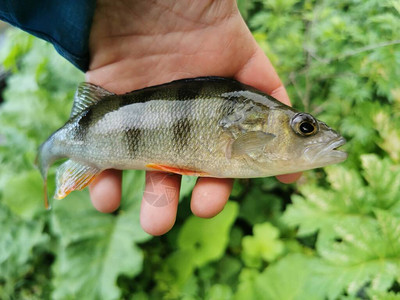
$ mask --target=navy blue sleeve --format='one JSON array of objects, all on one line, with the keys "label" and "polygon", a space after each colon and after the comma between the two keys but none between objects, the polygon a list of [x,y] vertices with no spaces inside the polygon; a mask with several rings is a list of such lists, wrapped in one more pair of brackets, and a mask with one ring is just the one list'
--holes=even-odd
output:
[{"label": "navy blue sleeve", "polygon": [[62,1],[56,0],[0,0],[0,19],[49,42],[53,44],[55,48],[59,53],[82,71],[87,71],[89,63],[89,37],[91,25],[96,4],[96,0],[66,0]]}]

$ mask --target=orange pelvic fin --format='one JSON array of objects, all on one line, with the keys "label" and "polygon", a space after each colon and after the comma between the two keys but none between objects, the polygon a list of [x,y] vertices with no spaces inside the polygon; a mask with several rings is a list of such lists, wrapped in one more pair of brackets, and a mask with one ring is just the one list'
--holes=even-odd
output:
[{"label": "orange pelvic fin", "polygon": [[198,176],[202,177],[203,176],[209,176],[209,174],[205,172],[189,170],[189,169],[180,168],[163,165],[157,164],[149,164],[145,167],[160,171],[171,173],[179,174],[181,175]]},{"label": "orange pelvic fin", "polygon": [[87,186],[101,171],[99,169],[81,164],[71,160],[69,160],[64,163],[57,169],[56,180],[56,190],[54,198],[57,199],[62,199],[68,195],[71,192],[75,190],[81,190]]}]

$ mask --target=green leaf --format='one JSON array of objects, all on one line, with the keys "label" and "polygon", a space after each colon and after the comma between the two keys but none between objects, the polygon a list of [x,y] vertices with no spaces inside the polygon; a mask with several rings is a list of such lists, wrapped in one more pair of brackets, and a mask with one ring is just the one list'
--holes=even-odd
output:
[{"label": "green leaf", "polygon": [[121,273],[131,277],[136,275],[142,270],[143,254],[136,244],[148,240],[149,236],[141,229],[139,220],[140,198],[135,201],[131,206],[119,211],[117,215],[109,215],[96,212],[90,203],[86,193],[74,192],[64,200],[55,205],[52,226],[60,241],[60,245],[57,251],[57,259],[53,269],[55,275],[53,282],[55,289],[53,295],[54,299],[64,299],[68,297],[117,299],[121,293],[117,285],[117,278]]},{"label": "green leaf", "polygon": [[282,210],[282,202],[281,198],[276,196],[271,193],[263,191],[260,186],[253,186],[250,190],[245,196],[241,203],[241,208],[239,213],[239,217],[247,221],[249,224],[253,225],[264,222],[268,220],[275,223],[280,215]]},{"label": "green leaf", "polygon": [[290,299],[294,299],[298,300],[305,299],[323,299],[323,290],[310,280],[313,267],[316,263],[316,260],[300,254],[293,254],[285,257],[274,264],[266,268],[264,272],[260,274],[255,281],[255,286],[257,294],[257,299],[283,300]]},{"label": "green leaf", "polygon": [[238,213],[238,205],[234,202],[228,202],[223,211],[216,216],[210,219],[204,219],[193,216],[188,218],[182,227],[179,233],[177,242],[178,250],[169,255],[163,269],[157,273],[157,278],[158,288],[171,298],[175,298],[183,296],[189,285],[193,288],[193,276],[196,269],[203,267],[208,263],[222,258],[228,245],[230,229],[234,222]]},{"label": "green leaf", "polygon": [[[163,270],[158,274],[159,280],[159,284],[161,283],[161,288],[162,290],[165,281],[170,293],[179,294],[181,289],[194,272],[195,266],[195,260],[193,256],[191,251],[179,250],[171,254],[166,261],[166,264]],[[175,291],[171,286],[172,284],[175,289]]]},{"label": "green leaf", "polygon": [[298,0],[283,0],[285,1],[279,0],[274,0],[270,1],[264,0],[263,2],[266,7],[270,8],[278,13],[282,13],[286,11],[290,11],[290,10],[294,5],[296,3],[300,1]]},{"label": "green leaf", "polygon": [[[300,187],[300,191],[304,196],[294,195],[292,197],[293,204],[285,211],[283,220],[291,226],[299,226],[299,235],[305,236],[320,230],[328,232],[338,223],[347,221],[352,222],[352,220],[372,215],[375,209],[389,209],[397,214],[399,213],[400,197],[400,175],[398,167],[393,166],[388,159],[381,160],[375,155],[365,155],[361,157],[364,170],[363,177],[355,170],[338,166],[332,166],[325,169],[327,173],[331,188],[327,189],[313,185],[305,185]],[[364,179],[367,181],[368,185],[364,184]]]},{"label": "green leaf", "polygon": [[239,282],[236,293],[235,292],[234,299],[237,300],[247,299],[250,300],[259,300],[257,290],[256,281],[259,276],[259,272],[255,269],[251,268],[253,269],[243,268],[239,276]]},{"label": "green leaf", "polygon": [[298,236],[305,236],[313,234],[319,230],[323,230],[330,231],[332,224],[336,223],[343,218],[352,217],[342,213],[339,205],[339,209],[335,207],[336,205],[335,201],[337,198],[334,192],[313,186],[303,186],[300,191],[307,197],[303,197],[299,195],[293,195],[292,200],[293,204],[289,206],[283,215],[283,222],[292,227],[298,226]]},{"label": "green leaf", "polygon": [[127,209],[133,205],[137,204],[138,201],[141,201],[143,194],[145,182],[145,172],[140,170],[125,170],[123,171],[121,204],[120,209],[124,210]]},{"label": "green leaf", "polygon": [[398,168],[392,165],[389,159],[379,159],[377,155],[363,155],[361,159],[364,170],[362,177],[352,170],[336,166],[327,168],[328,178],[331,184],[331,190],[309,185],[299,188],[304,196],[293,196],[293,205],[285,212],[284,219],[288,224],[299,226],[299,235],[306,236],[317,233],[317,253],[322,259],[313,268],[313,283],[321,287],[329,299],[336,299],[344,289],[349,296],[354,296],[362,290],[364,286],[370,285],[372,290],[384,291],[390,288],[395,281],[399,283],[400,265],[400,219],[398,218],[399,184]]},{"label": "green leaf", "polygon": [[25,222],[13,215],[0,203],[0,222],[1,226],[0,235],[0,282],[2,282],[0,285],[1,298],[7,299],[12,297],[19,285],[22,286],[27,283],[20,282],[22,278],[31,272],[32,266],[32,254],[34,247],[41,245],[48,240],[48,236],[43,233],[44,223],[39,221],[32,221]]},{"label": "green leaf", "polygon": [[229,286],[220,284],[215,284],[207,291],[205,299],[208,300],[228,300],[232,299],[233,294],[231,289]]},{"label": "green leaf", "polygon": [[2,202],[8,206],[13,213],[26,220],[30,220],[39,212],[44,212],[44,208],[43,201],[39,201],[44,198],[43,188],[41,188],[43,181],[38,170],[31,170],[11,178],[5,185],[6,187],[3,192],[3,197]]},{"label": "green leaf", "polygon": [[186,197],[190,196],[193,189],[197,181],[197,177],[193,176],[182,176],[180,194],[180,200],[181,200],[185,197]]},{"label": "green leaf", "polygon": [[224,256],[216,265],[216,267],[218,282],[230,285],[232,285],[237,282],[236,281],[239,274],[241,270],[243,265],[239,259],[233,256],[228,255],[224,255]]},{"label": "green leaf", "polygon": [[347,221],[339,223],[334,226],[332,235],[321,235],[318,240],[317,245],[317,250],[326,263],[319,270],[319,284],[323,284],[330,298],[335,298],[338,294],[338,290],[343,289],[350,295],[354,295],[364,286],[369,282],[373,290],[383,291],[389,288],[393,282],[399,280],[400,268],[400,220],[387,212],[381,211],[377,211],[377,220],[370,218],[366,218],[351,222]]},{"label": "green leaf", "polygon": [[210,261],[218,259],[222,257],[228,244],[229,232],[232,225],[235,220],[238,213],[238,205],[234,202],[228,202],[223,211],[216,216],[210,219],[203,219],[193,216],[188,219],[183,226],[179,234],[177,243],[179,248],[182,250],[190,252],[193,257],[193,263],[197,266],[202,266]]},{"label": "green leaf", "polygon": [[282,252],[284,247],[282,242],[278,239],[279,234],[279,230],[273,226],[269,223],[264,223],[262,224],[258,224],[253,227],[254,236],[245,236],[242,241],[243,248],[242,257],[245,264],[249,267],[260,267],[263,261],[270,262],[276,259]]},{"label": "green leaf", "polygon": [[368,155],[364,155],[360,157],[364,171],[364,177],[367,181],[372,193],[376,196],[377,202],[375,206],[380,208],[389,209],[397,202],[400,202],[400,165],[396,167],[397,166],[392,165],[389,159],[379,159],[378,155],[370,154]]},{"label": "green leaf", "polygon": [[[289,189],[274,179],[254,179],[237,181],[233,195],[240,205],[238,221],[224,219],[207,226],[190,218],[187,226],[184,221],[189,213],[188,200],[180,208],[180,216],[172,232],[165,237],[156,238],[139,249],[137,243],[147,238],[139,227],[138,219],[139,202],[143,191],[144,173],[133,171],[123,172],[123,199],[120,210],[112,215],[104,215],[93,211],[86,193],[75,192],[62,202],[57,202],[53,211],[42,213],[42,184],[32,168],[38,145],[67,120],[76,86],[85,77],[56,53],[51,45],[19,31],[10,32],[0,56],[6,68],[11,71],[0,108],[0,298],[31,299],[61,298],[66,299],[120,298],[129,299],[202,299],[207,298],[262,299],[397,299],[399,283],[399,242],[398,226],[400,214],[399,183],[400,96],[399,3],[393,0],[347,1],[343,2],[282,0],[264,1],[240,0],[238,4],[243,12],[256,40],[272,62],[284,84],[295,108],[310,112],[346,137],[349,157],[344,164],[310,172]],[[267,234],[255,235],[256,225],[267,221],[280,229],[286,250],[271,262],[262,258]],[[189,196],[195,179],[183,177],[181,199]],[[250,255],[248,265],[268,266],[260,272],[241,263],[246,255]],[[51,222],[46,223],[46,214],[52,216]],[[138,275],[144,261],[145,269]],[[44,282],[51,282],[49,289]]]},{"label": "green leaf", "polygon": [[383,292],[373,291],[369,291],[368,294],[371,300],[400,300],[400,295],[399,293],[391,292]]},{"label": "green leaf", "polygon": [[[400,124],[398,116],[393,116],[390,112],[387,112],[382,110],[374,115],[374,122],[377,130],[382,138],[382,142],[379,142],[379,146],[387,152],[395,163],[400,163],[400,130],[397,129],[400,128]],[[400,113],[400,104],[397,109],[397,115]],[[396,106],[393,107],[396,109]]]},{"label": "green leaf", "polygon": [[6,34],[5,43],[1,48],[0,56],[0,60],[3,66],[7,69],[11,69],[16,71],[18,67],[18,61],[20,57],[28,52],[32,47],[34,39],[33,37],[21,31],[15,30],[8,30]]}]

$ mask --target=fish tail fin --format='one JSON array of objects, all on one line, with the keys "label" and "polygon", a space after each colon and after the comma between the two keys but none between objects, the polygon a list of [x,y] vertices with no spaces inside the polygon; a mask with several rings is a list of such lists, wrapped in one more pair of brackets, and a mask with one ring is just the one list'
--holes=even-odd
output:
[{"label": "fish tail fin", "polygon": [[71,192],[75,190],[81,190],[87,186],[101,171],[100,169],[82,164],[74,161],[70,159],[65,162],[57,169],[56,178],[56,190],[54,198],[57,199],[62,199],[65,197]]},{"label": "fish tail fin", "polygon": [[50,209],[51,207],[49,201],[47,186],[47,183],[48,171],[51,165],[51,164],[59,157],[54,155],[52,151],[54,140],[53,136],[51,136],[48,140],[41,145],[38,151],[38,155],[37,155],[35,163],[39,169],[40,172],[44,182],[44,204],[46,209]]},{"label": "fish tail fin", "polygon": [[44,203],[45,209],[49,210],[51,209],[51,205],[49,201],[47,186],[47,178],[44,182]]}]

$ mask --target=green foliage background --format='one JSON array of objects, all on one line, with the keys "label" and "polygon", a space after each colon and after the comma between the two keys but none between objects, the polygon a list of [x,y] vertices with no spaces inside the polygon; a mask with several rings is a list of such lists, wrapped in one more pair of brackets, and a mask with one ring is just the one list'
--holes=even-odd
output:
[{"label": "green foliage background", "polygon": [[270,58],[284,81],[295,107],[310,112],[340,131],[349,140],[346,149],[351,155],[345,163],[305,173],[296,185],[282,185],[273,178],[236,181],[230,201],[220,215],[207,221],[190,215],[189,200],[194,178],[184,178],[176,227],[165,236],[153,238],[143,232],[139,224],[139,208],[145,174],[138,171],[125,172],[122,207],[115,213],[107,215],[96,212],[92,207],[86,191],[72,193],[67,199],[54,203],[52,211],[45,211],[42,204],[42,181],[34,165],[37,146],[67,120],[75,87],[84,76],[56,54],[50,45],[18,31],[10,31],[0,57],[4,67],[11,72],[4,95],[6,101],[0,105],[0,299],[400,299],[400,2],[393,0],[346,0],[342,1],[280,0],[240,0],[238,4],[256,39]]}]

